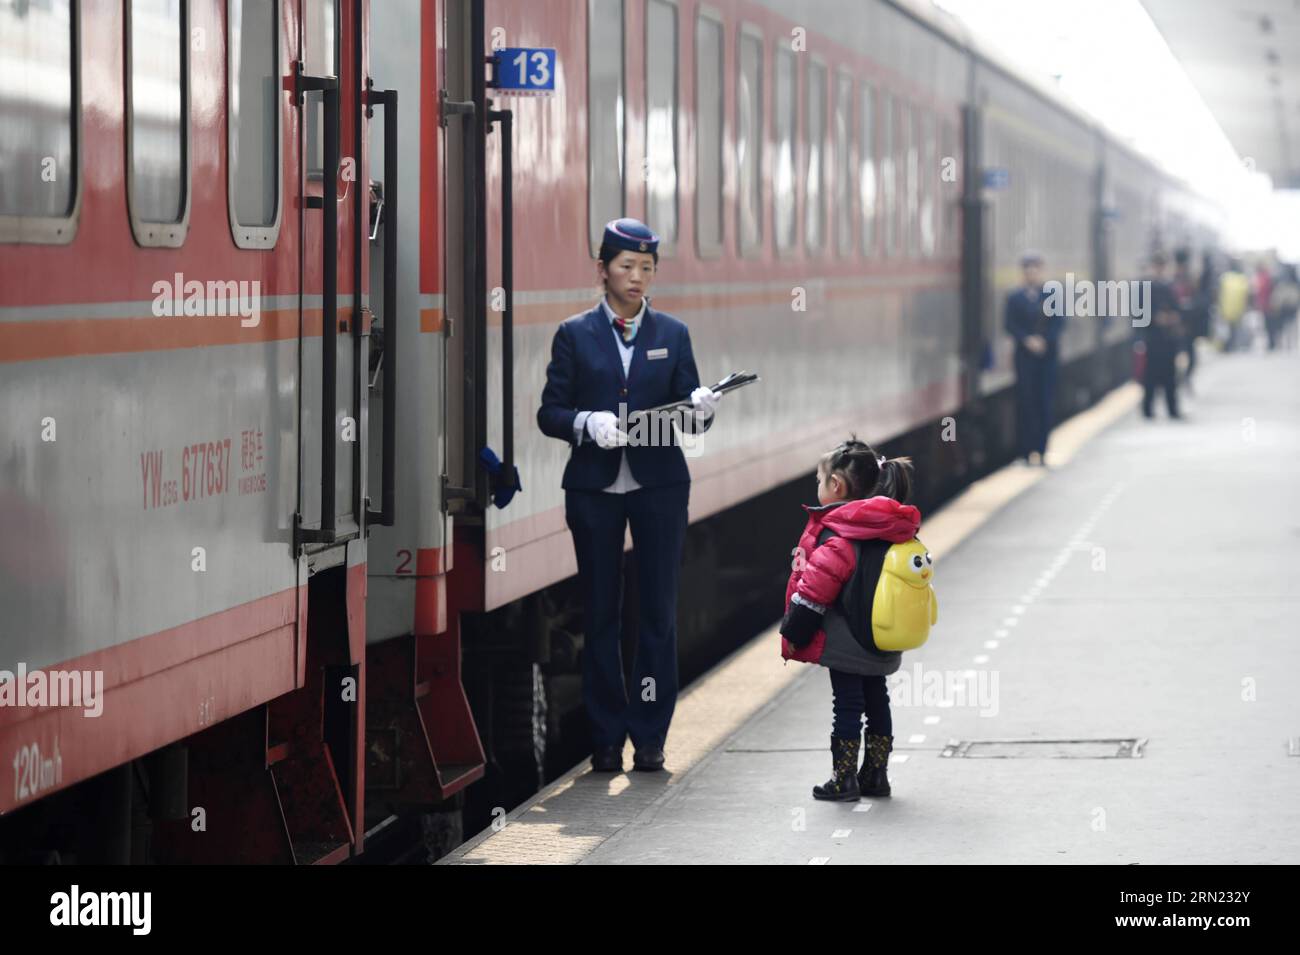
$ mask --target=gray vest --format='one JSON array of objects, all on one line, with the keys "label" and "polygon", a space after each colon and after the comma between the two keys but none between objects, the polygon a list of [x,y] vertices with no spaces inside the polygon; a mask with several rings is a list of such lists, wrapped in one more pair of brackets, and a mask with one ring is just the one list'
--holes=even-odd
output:
[{"label": "gray vest", "polygon": [[[901,666],[902,651],[882,651],[876,648],[871,629],[871,615],[875,592],[885,555],[891,545],[887,540],[851,540],[855,553],[855,569],[844,585],[835,603],[824,615],[823,624],[826,640],[819,664],[842,672],[863,675],[886,675],[896,672]],[[823,528],[817,539],[818,547],[835,534],[831,528]]]}]

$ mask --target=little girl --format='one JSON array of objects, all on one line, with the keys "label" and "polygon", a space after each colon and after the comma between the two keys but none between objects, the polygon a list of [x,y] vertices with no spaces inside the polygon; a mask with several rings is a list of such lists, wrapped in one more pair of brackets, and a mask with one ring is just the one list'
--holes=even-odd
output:
[{"label": "little girl", "polygon": [[[885,553],[893,543],[905,543],[916,536],[921,521],[918,508],[904,503],[910,495],[912,465],[908,458],[887,459],[854,437],[822,456],[817,468],[819,507],[804,506],[810,516],[800,539],[786,593],[786,612],[781,627],[783,657],[828,667],[833,694],[832,779],[813,789],[814,798],[826,800],[856,800],[861,796],[890,796],[886,767],[892,746],[892,723],[885,677],[900,667],[902,652],[877,650],[872,637],[871,606]],[[858,762],[863,715],[867,719],[865,760],[859,771]]]}]

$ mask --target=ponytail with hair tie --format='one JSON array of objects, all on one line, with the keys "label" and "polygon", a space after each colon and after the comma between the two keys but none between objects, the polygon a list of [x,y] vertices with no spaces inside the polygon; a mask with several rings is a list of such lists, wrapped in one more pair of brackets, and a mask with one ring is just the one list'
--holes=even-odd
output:
[{"label": "ponytail with hair tie", "polygon": [[[900,503],[906,503],[911,494],[911,460],[907,456],[891,459],[878,453],[868,444],[851,435],[850,439],[823,455],[820,465],[828,473],[838,473],[848,487],[850,500],[880,495],[892,498]],[[875,473],[870,470],[871,463],[877,467]]]}]

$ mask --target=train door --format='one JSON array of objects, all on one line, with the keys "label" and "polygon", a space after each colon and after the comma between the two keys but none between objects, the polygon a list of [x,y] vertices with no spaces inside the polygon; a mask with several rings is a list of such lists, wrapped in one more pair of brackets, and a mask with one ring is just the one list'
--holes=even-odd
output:
[{"label": "train door", "polygon": [[[370,358],[370,433],[376,437],[367,462],[373,501],[369,509],[366,618],[367,827],[382,827],[386,816],[431,815],[423,823],[455,845],[448,833],[460,833],[459,812],[448,800],[484,774],[484,756],[462,686],[459,615],[450,592],[452,519],[443,506],[448,470],[458,474],[459,463],[448,465],[447,427],[460,411],[450,411],[446,348],[466,334],[459,286],[451,292],[443,259],[466,254],[461,235],[443,201],[460,202],[460,187],[449,188],[445,157],[462,149],[460,129],[477,115],[462,100],[460,73],[444,65],[444,51],[467,6],[466,0],[385,0],[371,5],[368,38],[375,55],[365,96],[368,116],[368,225],[371,302],[378,332]],[[468,76],[470,59],[460,56],[462,72]]]},{"label": "train door", "polygon": [[486,128],[482,55],[485,12],[482,0],[465,0],[443,4],[443,68],[440,116],[445,148],[441,171],[443,244],[440,258],[445,291],[445,321],[449,323],[444,354],[445,407],[444,509],[463,523],[476,522],[485,487],[477,462],[477,450],[486,443],[481,382],[486,380],[487,364],[481,335],[480,290],[486,287],[486,267],[479,254],[487,238],[481,212],[486,194],[483,178]]},{"label": "train door", "polygon": [[[304,681],[301,691],[273,701],[268,714],[268,737],[277,747],[292,733],[294,753],[271,767],[296,859],[335,858],[362,851],[364,840],[364,672],[367,488],[363,466],[368,440],[368,360],[370,326],[365,249],[367,208],[364,105],[366,0],[287,0],[297,12],[298,53],[289,76],[296,113],[296,194],[301,238],[297,265],[299,322],[298,501],[294,525],[295,552],[300,554],[300,586],[306,583],[307,637],[300,668]],[[318,728],[319,735],[297,736],[303,726]],[[334,789],[338,801],[315,797]]]},{"label": "train door", "polygon": [[302,242],[299,259],[300,360],[299,497],[295,537],[310,550],[360,538],[364,521],[365,487],[362,464],[366,438],[366,366],[361,345],[368,347],[368,304],[364,299],[363,265],[357,228],[365,204],[359,110],[358,50],[361,0],[300,0],[300,55],[295,64],[300,152],[297,187]]}]

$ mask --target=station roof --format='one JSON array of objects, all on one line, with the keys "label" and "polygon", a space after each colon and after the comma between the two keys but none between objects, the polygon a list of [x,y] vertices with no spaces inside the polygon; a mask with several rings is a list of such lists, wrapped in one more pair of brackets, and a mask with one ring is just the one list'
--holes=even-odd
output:
[{"label": "station roof", "polygon": [[1272,177],[1275,188],[1300,188],[1300,0],[1142,0],[1144,6],[1242,160]]}]

